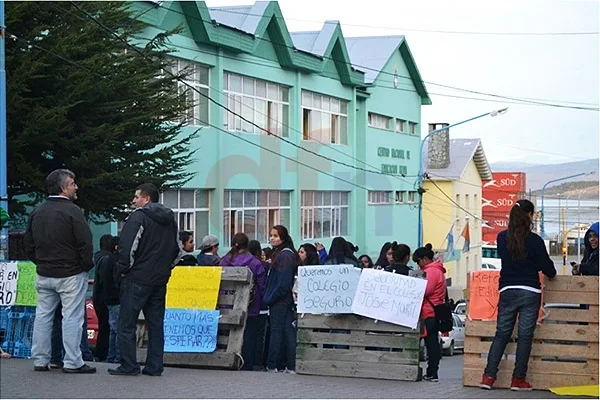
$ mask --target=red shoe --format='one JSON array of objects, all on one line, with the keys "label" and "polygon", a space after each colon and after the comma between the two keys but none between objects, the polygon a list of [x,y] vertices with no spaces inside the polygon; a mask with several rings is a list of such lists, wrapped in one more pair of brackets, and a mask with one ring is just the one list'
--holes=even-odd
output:
[{"label": "red shoe", "polygon": [[495,383],[496,379],[488,376],[484,373],[482,376],[482,380],[479,386],[480,388],[488,390],[491,390],[494,383]]},{"label": "red shoe", "polygon": [[511,384],[511,390],[516,391],[529,391],[533,390],[533,387],[527,382],[525,378],[514,378],[513,376]]}]

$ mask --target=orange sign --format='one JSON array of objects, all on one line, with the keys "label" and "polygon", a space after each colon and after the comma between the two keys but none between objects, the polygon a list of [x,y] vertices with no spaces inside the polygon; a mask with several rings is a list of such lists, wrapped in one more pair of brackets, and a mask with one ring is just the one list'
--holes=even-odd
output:
[{"label": "orange sign", "polygon": [[[482,270],[469,273],[469,297],[467,315],[470,320],[496,321],[497,320],[499,296],[500,298],[499,287],[500,271],[496,271],[490,270],[486,271]],[[543,314],[542,307],[543,301],[542,299],[538,321],[541,322]],[[540,273],[540,281],[543,285],[543,274]]]}]

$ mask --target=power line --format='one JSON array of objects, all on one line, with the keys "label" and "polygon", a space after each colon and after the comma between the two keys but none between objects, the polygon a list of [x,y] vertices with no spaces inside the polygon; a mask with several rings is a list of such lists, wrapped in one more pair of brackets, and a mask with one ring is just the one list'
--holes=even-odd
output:
[{"label": "power line", "polygon": [[[421,78],[421,84],[429,84],[442,87],[449,88],[453,90],[463,91],[476,94],[484,95],[512,100],[516,100],[535,104],[546,105],[550,105],[550,103],[542,103],[530,100],[513,97],[509,96],[505,96],[466,89],[456,87],[423,80]],[[393,73],[351,63],[340,60],[334,59],[332,57],[315,55],[313,54],[315,57],[332,60],[338,63],[343,63],[353,68],[357,68],[376,72],[382,74],[407,79],[413,82],[413,78],[409,76],[398,75]],[[213,21],[206,21],[199,17],[192,15],[188,15],[181,11],[167,7],[161,4],[159,7],[198,21],[200,22],[213,24]],[[239,34],[248,36],[252,36],[256,39],[264,41],[294,50],[298,50],[296,47],[287,45],[283,43],[276,43],[268,39],[262,37],[258,37],[246,32],[238,31]],[[561,106],[567,108],[572,108],[568,106]],[[581,109],[588,110],[584,108],[574,108],[577,109]],[[561,105],[552,105],[556,107]],[[244,13],[244,15],[250,15],[245,13]],[[262,15],[256,15],[263,17]],[[592,111],[598,111],[597,109]]]},{"label": "power line", "polygon": [[476,219],[480,221],[484,221],[481,218],[470,212],[457,203],[447,194],[438,186],[436,182],[432,180],[429,176],[424,176],[452,203],[456,205],[456,207],[457,207],[462,210],[469,215]]}]

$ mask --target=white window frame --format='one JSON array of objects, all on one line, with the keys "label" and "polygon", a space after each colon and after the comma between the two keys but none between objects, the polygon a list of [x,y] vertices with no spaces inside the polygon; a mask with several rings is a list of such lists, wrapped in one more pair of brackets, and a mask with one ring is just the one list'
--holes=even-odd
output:
[{"label": "white window frame", "polygon": [[[349,202],[350,192],[340,191],[301,191],[301,234],[302,240],[322,239],[340,236],[347,236],[349,233]],[[323,213],[326,209],[330,214],[330,236],[326,237],[315,235],[315,229],[319,222],[317,219],[320,209]],[[319,193],[327,194],[331,195],[329,205],[318,205]],[[342,210],[345,210],[346,221],[345,222],[345,230],[342,229]],[[333,204],[336,198],[338,199],[337,204]],[[320,227],[322,232],[322,222]]]},{"label": "white window frame", "polygon": [[393,202],[393,195],[394,195],[393,191],[368,191],[368,205],[391,205]]},{"label": "white window frame", "polygon": [[[254,239],[258,240],[259,227],[258,212],[262,211],[267,213],[267,229],[266,236],[261,243],[268,243],[269,239],[269,231],[272,226],[281,224],[281,211],[285,209],[288,213],[288,224],[291,212],[291,206],[290,206],[292,191],[264,190],[245,190],[225,189],[224,194],[223,225],[224,242],[223,245],[228,248],[231,244],[231,239],[234,234],[240,232],[245,233],[245,212],[255,212],[254,227],[254,235],[249,235],[250,240]],[[237,193],[241,192],[242,202],[242,206],[233,206],[231,202],[231,197],[234,192]],[[246,196],[254,193],[254,205],[245,206]],[[282,205],[282,193],[288,194],[288,205]],[[267,196],[267,206],[259,205],[261,196]],[[277,201],[270,202],[273,196],[277,196]],[[233,224],[231,221],[232,215],[234,219]]]},{"label": "white window frame", "polygon": [[[349,102],[343,99],[337,98],[306,90],[302,90],[301,99],[303,140],[319,142],[325,144],[348,145],[348,108]],[[319,112],[321,115],[321,127],[326,119],[329,131],[328,140],[325,142],[316,138],[314,133],[313,120],[310,116],[313,112]],[[315,99],[319,99],[321,106],[315,106]],[[342,136],[342,126],[345,126],[345,134]],[[310,104],[307,104],[308,97],[311,97]],[[338,111],[333,110],[335,103]],[[329,104],[328,108],[324,107],[323,104]],[[304,120],[308,114],[309,121]],[[319,131],[319,139],[323,136]],[[345,107],[346,113],[342,112]],[[322,117],[325,113],[325,118]]]},{"label": "white window frame", "polygon": [[368,115],[368,125],[373,128],[385,130],[390,130],[393,122],[393,118],[385,116],[380,114],[369,112]]},{"label": "white window frame", "polygon": [[[180,117],[179,122],[183,122],[192,126],[208,126],[210,123],[210,106],[208,98],[210,95],[210,67],[188,60],[172,57],[171,59],[175,62],[173,73],[178,74],[188,67],[192,67],[193,71],[185,80],[177,82],[179,94],[186,93],[192,97],[193,106],[187,109],[186,113]],[[199,79],[201,69],[206,70],[207,82],[202,84]],[[201,121],[201,107],[206,107],[206,121]],[[202,96],[196,91],[188,87],[191,86],[201,92],[205,92],[206,97]],[[186,103],[190,98],[186,97]]]},{"label": "white window frame", "polygon": [[402,119],[396,119],[396,124],[395,128],[396,132],[401,133],[407,133],[406,129],[407,125],[407,121]]},{"label": "white window frame", "polygon": [[416,191],[408,191],[407,203],[412,203],[410,204],[416,203],[417,193]]},{"label": "white window frame", "polygon": [[[289,137],[289,125],[290,109],[289,94],[290,88],[286,86],[256,78],[226,71],[224,75],[224,87],[225,103],[229,109],[249,120],[276,136]],[[226,130],[246,133],[268,135],[268,133],[247,122],[232,113],[225,111],[223,124]],[[231,90],[231,77],[239,77],[241,84],[241,91]],[[252,82],[252,94],[244,93],[246,81]],[[264,85],[265,89],[264,97],[257,94],[257,87]],[[260,111],[257,106],[258,102],[265,103],[264,112]],[[278,93],[276,97],[270,94],[274,92]],[[251,101],[252,106],[248,105]],[[287,118],[283,117],[287,114]]]},{"label": "white window frame", "polygon": [[409,120],[408,125],[408,133],[411,135],[418,135],[417,128],[418,124],[414,122],[410,122]]},{"label": "white window frame", "polygon": [[407,201],[406,191],[402,190],[399,190],[395,192],[395,200],[396,204],[405,204]]},{"label": "white window frame", "polygon": [[[178,227],[178,231],[185,231],[192,232],[196,248],[198,249],[202,238],[197,235],[198,229],[196,225],[196,212],[206,212],[208,224],[206,234],[210,234],[210,190],[204,189],[172,189],[171,191],[177,191],[177,207],[170,207],[175,214],[175,220]],[[193,191],[193,207],[181,207],[181,195],[182,191]],[[202,191],[206,192],[207,200],[207,206],[198,206],[197,201],[197,192]],[[165,192],[160,194],[160,202],[164,204]]]}]

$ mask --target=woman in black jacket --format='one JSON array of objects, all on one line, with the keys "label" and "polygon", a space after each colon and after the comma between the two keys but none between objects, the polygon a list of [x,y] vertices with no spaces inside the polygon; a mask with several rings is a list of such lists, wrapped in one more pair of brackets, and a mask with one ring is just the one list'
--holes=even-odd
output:
[{"label": "woman in black jacket", "polygon": [[385,271],[404,275],[408,276],[411,269],[406,265],[410,259],[411,251],[408,245],[403,244],[399,244],[396,242],[391,243],[391,248],[394,260],[392,264],[384,268]]}]

